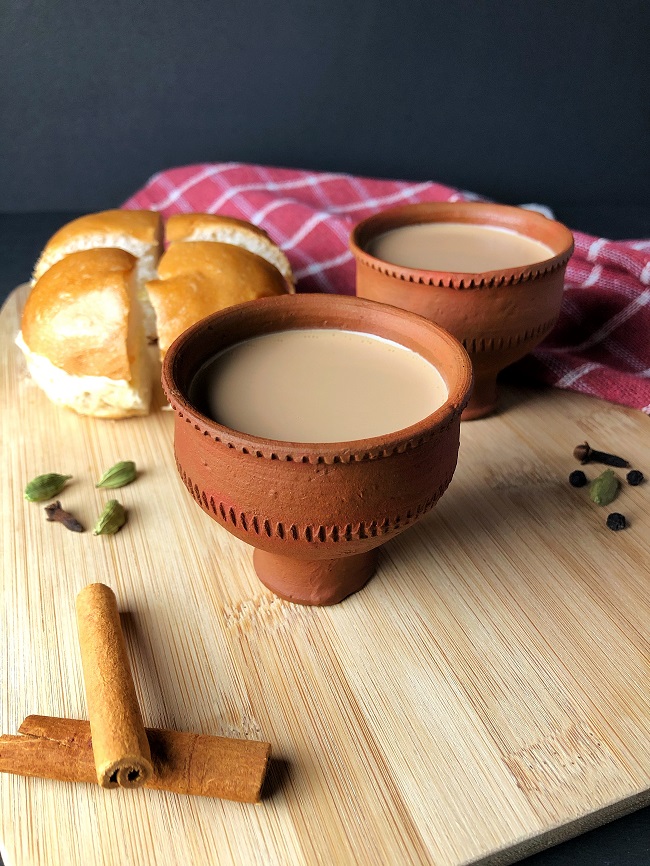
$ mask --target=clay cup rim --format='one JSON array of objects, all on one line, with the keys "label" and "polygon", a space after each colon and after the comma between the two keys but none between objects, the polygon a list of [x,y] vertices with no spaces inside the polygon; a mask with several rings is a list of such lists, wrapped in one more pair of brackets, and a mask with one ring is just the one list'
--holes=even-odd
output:
[{"label": "clay cup rim", "polygon": [[[389,276],[412,283],[463,290],[476,289],[530,280],[566,265],[573,252],[574,240],[571,231],[561,223],[537,212],[518,207],[480,202],[424,202],[405,205],[381,211],[357,223],[350,234],[349,246],[357,262]],[[429,222],[449,222],[508,229],[542,242],[554,250],[554,255],[544,260],[528,265],[474,273],[470,272],[437,271],[400,266],[375,257],[365,250],[369,241],[381,234],[395,228]]]},{"label": "clay cup rim", "polygon": [[[419,446],[451,424],[460,414],[469,400],[473,379],[471,360],[460,342],[440,326],[420,316],[396,307],[350,296],[336,295],[298,294],[259,299],[227,308],[197,322],[177,338],[167,352],[162,366],[162,386],[173,410],[199,433],[240,452],[261,458],[308,463],[354,462],[385,457]],[[286,330],[316,327],[360,331],[389,339],[417,352],[439,369],[448,389],[447,401],[434,412],[409,427],[369,439],[322,443],[306,443],[269,439],[234,430],[207,417],[188,399],[191,382],[203,363],[219,351],[251,337]]]}]

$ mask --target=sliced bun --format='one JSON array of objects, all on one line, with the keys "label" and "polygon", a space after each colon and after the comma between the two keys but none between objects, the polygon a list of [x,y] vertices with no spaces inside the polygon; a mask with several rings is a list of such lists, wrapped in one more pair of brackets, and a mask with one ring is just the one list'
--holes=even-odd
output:
[{"label": "sliced bun", "polygon": [[236,245],[260,256],[278,269],[288,283],[290,293],[294,291],[295,282],[290,264],[286,256],[264,230],[252,224],[236,218],[204,213],[175,214],[168,218],[166,225],[166,239],[170,242],[183,241],[187,242],[204,241],[214,241]]},{"label": "sliced bun", "polygon": [[156,277],[156,267],[162,251],[163,228],[160,213],[149,211],[109,210],[83,216],[65,225],[50,238],[34,268],[33,283],[42,277],[50,267],[71,253],[97,248],[117,248],[128,252],[137,259],[136,274],[138,300],[141,304],[147,336],[151,339],[155,338],[155,325],[153,311],[150,307],[145,287],[147,281]]},{"label": "sliced bun", "polygon": [[[57,231],[49,240],[35,266],[33,277],[35,282],[55,263],[71,253],[94,248],[118,248],[130,253],[139,260],[145,258],[145,263],[138,263],[138,268],[147,270],[146,277],[151,279],[155,274],[155,266],[162,250],[162,221],[159,213],[151,211],[108,210],[83,216],[70,222]],[[155,254],[155,262],[150,261]]]},{"label": "sliced bun", "polygon": [[136,259],[130,254],[118,249],[92,249],[69,254],[51,266],[36,283],[29,296],[23,313],[22,326],[17,342],[23,351],[32,377],[54,403],[71,407],[81,414],[115,418],[148,413],[151,392],[151,374],[140,310],[136,297]]},{"label": "sliced bun", "polygon": [[183,214],[170,217],[167,223],[168,251],[162,256],[162,225],[159,213],[148,211],[110,210],[81,217],[65,225],[49,240],[34,269],[33,287],[23,314],[22,329],[16,341],[23,352],[32,377],[54,403],[71,407],[81,414],[115,418],[148,413],[151,394],[151,363],[145,338],[158,339],[161,358],[178,335],[201,318],[226,307],[257,298],[296,291],[289,260],[263,230],[239,219],[208,214]]},{"label": "sliced bun", "polygon": [[147,288],[156,316],[160,353],[162,358],[176,337],[201,318],[232,305],[259,298],[287,293],[288,285],[278,269],[263,258],[247,250],[229,243],[196,241],[191,243],[179,242],[172,243],[162,257],[158,266],[159,279],[148,283]]}]

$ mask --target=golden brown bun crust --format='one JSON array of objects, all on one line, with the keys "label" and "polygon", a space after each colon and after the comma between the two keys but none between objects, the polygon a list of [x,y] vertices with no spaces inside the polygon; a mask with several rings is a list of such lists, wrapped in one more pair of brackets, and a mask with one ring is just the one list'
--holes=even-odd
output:
[{"label": "golden brown bun crust", "polygon": [[65,245],[72,238],[82,235],[94,233],[101,234],[127,234],[143,242],[152,244],[160,240],[162,231],[162,221],[159,213],[153,211],[139,210],[126,210],[114,209],[82,216],[68,223],[56,232],[50,239],[44,249],[44,253],[48,252],[61,245]]},{"label": "golden brown bun crust", "polygon": [[272,295],[286,292],[286,283],[279,270],[259,256],[233,244],[213,241],[198,241],[190,243],[173,242],[160,259],[158,270],[159,277],[163,280],[184,274],[195,272],[202,272],[213,277],[216,285],[238,286],[244,293],[252,283],[251,291],[255,291],[255,282],[262,286],[276,286],[278,291],[271,291]]},{"label": "golden brown bun crust", "polygon": [[254,232],[267,241],[272,242],[268,234],[261,228],[243,220],[219,215],[202,213],[173,214],[167,219],[165,231],[167,241],[172,242],[184,240],[192,235],[195,230],[208,229],[212,227],[219,227],[235,229],[242,229]]},{"label": "golden brown bun crust", "polygon": [[130,308],[129,281],[137,259],[122,250],[113,248],[86,250],[70,254],[53,265],[37,282],[29,295],[22,317],[23,340],[31,351],[46,358],[53,364],[72,376],[105,376],[109,378],[131,380],[130,365],[127,349],[128,320]]},{"label": "golden brown bun crust", "polygon": [[278,269],[287,282],[289,292],[295,291],[295,282],[290,262],[283,251],[272,240],[264,230],[250,223],[236,218],[204,213],[172,215],[168,220],[166,228],[168,240],[172,242],[182,241],[191,243],[205,241],[227,243],[243,248],[261,257]]},{"label": "golden brown bun crust", "polygon": [[231,244],[209,241],[198,241],[190,243],[172,243],[160,261],[158,271],[160,279],[147,283],[147,289],[156,313],[160,350],[163,355],[177,336],[201,318],[232,305],[263,297],[285,294],[288,289],[286,281],[275,267],[255,254]]}]

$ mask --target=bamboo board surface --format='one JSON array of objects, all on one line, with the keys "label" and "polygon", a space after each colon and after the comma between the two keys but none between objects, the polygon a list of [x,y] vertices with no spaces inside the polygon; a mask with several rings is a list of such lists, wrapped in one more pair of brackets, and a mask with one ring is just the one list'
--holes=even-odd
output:
[{"label": "bamboo board surface", "polygon": [[[623,488],[616,505],[632,522],[626,532],[612,533],[605,526],[606,511],[567,484],[573,445],[587,438],[594,447],[618,449],[647,471],[649,420],[641,414],[567,392],[507,390],[502,415],[463,425],[459,466],[447,494],[427,517],[386,546],[379,572],[363,591],[331,609],[302,608],[274,598],[254,577],[250,549],[201,513],[176,475],[172,453],[172,414],[158,409],[148,418],[115,422],[86,419],[52,406],[29,378],[14,340],[26,292],[15,291],[0,314],[0,554],[2,558],[0,671],[1,733],[14,733],[28,713],[87,718],[74,611],[74,597],[88,581],[106,581],[117,593],[144,721],[149,726],[269,740],[274,752],[266,799],[256,806],[155,792],[116,790],[0,775],[0,838],[6,866],[124,864],[423,864],[506,863],[647,803],[650,786],[650,668],[648,664],[650,485]],[[42,504],[23,501],[25,482],[48,470],[75,476],[59,498],[88,528],[111,496],[123,502],[130,513],[128,525],[113,538],[74,534],[45,521]],[[142,473],[136,483],[117,491],[96,491],[94,483],[104,469],[121,459],[134,459]]]}]

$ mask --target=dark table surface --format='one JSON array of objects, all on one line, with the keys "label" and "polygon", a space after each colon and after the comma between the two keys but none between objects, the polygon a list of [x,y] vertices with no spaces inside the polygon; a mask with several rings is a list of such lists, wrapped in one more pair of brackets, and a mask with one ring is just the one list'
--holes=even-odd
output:
[{"label": "dark table surface", "polygon": [[[650,866],[650,806],[521,861],[522,866]],[[0,214],[0,304],[18,284],[28,280],[34,263],[49,236],[63,224],[79,214],[56,213]],[[650,206],[626,207],[569,206],[555,209],[557,217],[572,228],[616,239],[631,238],[650,238]]]}]

